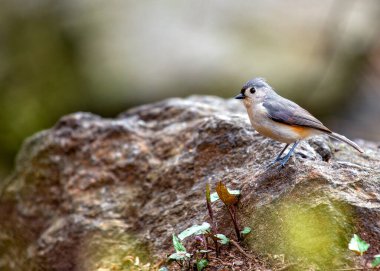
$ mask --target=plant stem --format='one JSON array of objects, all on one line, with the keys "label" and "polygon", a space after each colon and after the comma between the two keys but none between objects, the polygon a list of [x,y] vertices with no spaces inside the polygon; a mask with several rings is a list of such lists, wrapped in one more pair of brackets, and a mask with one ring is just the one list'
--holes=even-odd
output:
[{"label": "plant stem", "polygon": [[241,241],[241,236],[239,228],[237,224],[237,221],[236,221],[234,213],[236,213],[236,209],[232,209],[234,210],[231,209],[235,207],[230,206],[226,206],[228,210],[234,225],[235,233],[236,231],[237,240],[240,241]]},{"label": "plant stem", "polygon": [[173,261],[176,263],[182,268],[183,266],[181,263],[176,260]]},{"label": "plant stem", "polygon": [[208,211],[212,224],[214,224],[213,210],[212,209],[211,203],[210,201],[206,199],[207,207]]},{"label": "plant stem", "polygon": [[188,261],[188,270],[191,271],[192,267],[191,262],[192,262],[190,258]]},{"label": "plant stem", "polygon": [[[216,224],[215,224],[213,212],[210,197],[210,188],[209,183],[207,183],[206,188],[206,203],[208,211],[209,216],[211,221],[211,235],[214,236],[217,232]],[[218,242],[213,237],[209,237],[213,240],[215,246],[216,256],[217,257],[219,257],[219,254],[220,250]],[[207,236],[206,238],[206,251],[207,249]],[[207,256],[208,258],[208,253]]]},{"label": "plant stem", "polygon": [[217,259],[220,255],[220,248],[217,240],[213,238],[212,239],[214,242],[216,254]]},{"label": "plant stem", "polygon": [[[207,236],[206,237],[203,233],[202,236],[202,238],[205,245],[205,250],[208,251],[208,245]],[[209,257],[208,252],[206,254],[206,258],[208,261]]]}]

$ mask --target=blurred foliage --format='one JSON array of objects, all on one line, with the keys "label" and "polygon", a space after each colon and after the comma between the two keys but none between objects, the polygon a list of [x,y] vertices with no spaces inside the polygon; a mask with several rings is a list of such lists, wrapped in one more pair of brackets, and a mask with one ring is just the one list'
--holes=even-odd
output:
[{"label": "blurred foliage", "polygon": [[1,23],[0,50],[2,54],[2,71],[0,75],[0,106],[1,110],[0,119],[0,164],[10,165],[9,157],[12,157],[19,147],[23,139],[37,130],[48,127],[62,114],[73,111],[81,106],[79,97],[86,92],[86,85],[79,74],[77,62],[78,56],[77,43],[60,25],[59,16],[44,9],[38,9],[26,16],[21,12],[17,12],[10,6],[3,6],[0,10]]},{"label": "blurred foliage", "polygon": [[[82,74],[79,63],[81,58],[80,51],[81,39],[66,28],[64,24],[64,8],[53,4],[53,1],[41,1],[37,8],[23,8],[13,4],[9,1],[2,1],[0,11],[0,106],[1,110],[0,119],[0,178],[12,164],[14,156],[24,139],[38,130],[45,129],[54,124],[62,115],[80,110],[85,111],[94,111],[106,115],[112,115],[121,111],[123,107],[121,103],[110,106],[102,108],[103,101],[91,93],[88,80]],[[81,35],[87,35],[84,31]]]},{"label": "blurred foliage", "polygon": [[[373,103],[380,95],[376,89],[380,84],[379,75],[380,59],[377,55],[380,51],[379,30],[373,26],[379,24],[380,4],[376,0],[357,1],[353,0],[319,1],[312,4],[300,1],[294,3],[263,1],[162,1],[113,1],[5,0],[0,4],[0,180],[9,172],[18,149],[25,138],[40,130],[51,127],[62,115],[78,111],[89,111],[107,117],[114,116],[131,106],[149,102],[172,96],[184,96],[192,94],[211,94],[224,97],[232,97],[246,80],[255,76],[264,76],[283,95],[296,101],[324,120],[334,119],[325,123],[345,135],[377,140],[380,125],[374,124],[370,116],[377,115],[380,109]],[[368,73],[372,77],[363,84]]]}]

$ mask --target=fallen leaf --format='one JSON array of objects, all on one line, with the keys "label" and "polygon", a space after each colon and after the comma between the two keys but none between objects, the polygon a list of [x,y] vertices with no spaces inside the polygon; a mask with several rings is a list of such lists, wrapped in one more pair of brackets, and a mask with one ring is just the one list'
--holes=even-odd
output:
[{"label": "fallen leaf", "polygon": [[225,205],[232,205],[237,203],[238,202],[238,198],[234,195],[229,192],[227,188],[222,182],[218,182],[216,187],[215,189],[219,197]]}]

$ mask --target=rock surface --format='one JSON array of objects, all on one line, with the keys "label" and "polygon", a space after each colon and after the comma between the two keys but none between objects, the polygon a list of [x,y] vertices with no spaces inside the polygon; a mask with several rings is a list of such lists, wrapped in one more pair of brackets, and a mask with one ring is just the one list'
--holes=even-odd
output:
[{"label": "rock surface", "polygon": [[[131,109],[115,119],[104,119],[88,113],[77,113],[63,117],[53,128],[41,132],[26,140],[19,154],[14,172],[8,179],[0,201],[0,270],[116,270],[118,259],[136,255],[143,261],[152,261],[152,255],[158,261],[172,251],[171,234],[180,232],[189,226],[208,220],[203,191],[208,180],[212,185],[221,180],[234,189],[241,189],[242,197],[239,206],[239,224],[252,226],[253,231],[242,245],[256,260],[240,257],[234,264],[236,270],[250,270],[273,270],[281,262],[285,265],[291,262],[293,270],[305,270],[305,266],[318,267],[345,267],[363,265],[365,261],[347,250],[347,245],[354,232],[371,244],[367,258],[380,252],[380,145],[374,143],[357,141],[366,152],[362,155],[342,143],[330,142],[326,137],[316,137],[300,144],[295,155],[283,170],[273,168],[266,171],[266,165],[283,146],[259,135],[251,128],[242,105],[235,101],[227,101],[214,97],[192,97],[185,99],[172,99]],[[221,201],[213,204],[220,232],[233,236],[233,229]],[[214,263],[215,270],[223,265]],[[232,249],[232,254],[240,254]]]}]

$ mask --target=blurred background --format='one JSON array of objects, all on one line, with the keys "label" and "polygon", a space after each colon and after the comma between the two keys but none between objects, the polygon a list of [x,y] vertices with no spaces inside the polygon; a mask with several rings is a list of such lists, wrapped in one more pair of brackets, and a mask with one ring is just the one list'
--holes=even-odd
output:
[{"label": "blurred background", "polygon": [[174,96],[183,97],[194,94],[209,94],[230,98],[238,92],[245,81],[256,76],[265,77],[279,93],[296,101],[323,120],[327,126],[349,137],[380,141],[380,2],[376,0],[324,0],[316,1],[286,0],[282,1],[206,0],[147,0],[143,1],[131,0],[1,0],[0,5],[0,180],[10,172],[16,154],[23,140],[37,131],[51,127],[62,115],[77,111],[90,111],[105,117],[112,117],[130,107]]}]

